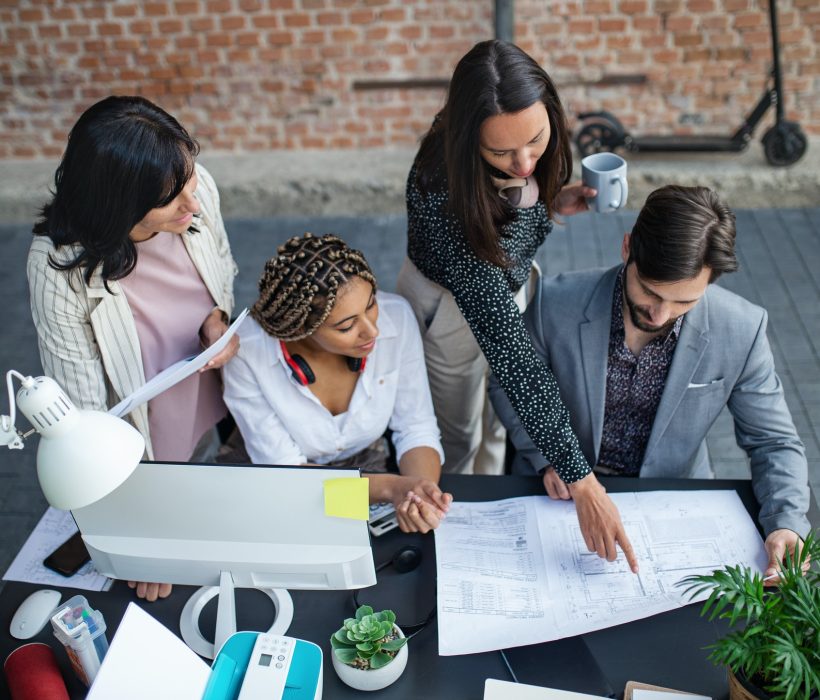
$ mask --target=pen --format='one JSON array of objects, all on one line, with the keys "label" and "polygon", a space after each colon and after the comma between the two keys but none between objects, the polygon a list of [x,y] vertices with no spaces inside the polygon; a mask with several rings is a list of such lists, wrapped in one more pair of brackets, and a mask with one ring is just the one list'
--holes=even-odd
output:
[{"label": "pen", "polygon": [[[102,662],[107,651],[107,641],[104,636],[104,633],[99,633],[93,640],[99,662]],[[97,624],[87,610],[83,609],[82,614],[82,619],[87,625],[89,633],[92,635],[98,630]]]},{"label": "pen", "polygon": [[780,571],[778,571],[774,574],[772,574],[763,578],[762,581],[764,582],[778,578],[781,578],[785,575]]},{"label": "pen", "polygon": [[64,633],[60,638],[64,645],[72,665],[80,680],[90,687],[100,667],[100,663],[93,648],[88,627],[79,617],[80,609],[67,608],[57,620]]},{"label": "pen", "polygon": [[100,667],[100,662],[95,651],[90,637],[90,633],[87,625],[81,624],[76,626],[80,629],[78,640],[80,644],[78,647],[74,648],[87,679],[87,684],[90,687],[98,672]]}]

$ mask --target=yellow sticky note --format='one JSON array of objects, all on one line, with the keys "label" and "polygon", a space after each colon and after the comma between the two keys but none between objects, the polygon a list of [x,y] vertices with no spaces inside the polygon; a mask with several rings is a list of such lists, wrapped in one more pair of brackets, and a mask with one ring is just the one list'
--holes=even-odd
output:
[{"label": "yellow sticky note", "polygon": [[324,492],[325,514],[329,516],[360,520],[369,520],[369,480],[365,478],[335,478],[324,481]]}]

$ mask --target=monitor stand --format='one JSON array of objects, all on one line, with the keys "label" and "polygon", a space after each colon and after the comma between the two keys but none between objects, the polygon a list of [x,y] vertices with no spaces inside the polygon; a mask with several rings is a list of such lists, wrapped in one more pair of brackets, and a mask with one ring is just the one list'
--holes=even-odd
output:
[{"label": "monitor stand", "polygon": [[[235,596],[235,588],[231,573],[222,571],[220,577],[220,586],[203,586],[189,598],[184,607],[180,619],[180,629],[183,640],[195,652],[201,656],[213,659],[222,645],[236,631]],[[286,589],[259,588],[273,601],[275,609],[275,620],[267,634],[284,635],[292,622],[294,609],[292,598]],[[199,626],[199,618],[206,604],[215,597],[219,595],[215,636],[213,644],[203,637]]]}]

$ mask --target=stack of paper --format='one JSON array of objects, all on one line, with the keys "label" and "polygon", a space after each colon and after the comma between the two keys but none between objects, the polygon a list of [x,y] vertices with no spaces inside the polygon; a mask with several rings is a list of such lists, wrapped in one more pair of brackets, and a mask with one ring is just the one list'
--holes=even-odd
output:
[{"label": "stack of paper", "polygon": [[87,696],[87,700],[146,700],[201,700],[210,675],[210,667],[169,630],[134,603],[130,603],[113,639],[99,672]]}]

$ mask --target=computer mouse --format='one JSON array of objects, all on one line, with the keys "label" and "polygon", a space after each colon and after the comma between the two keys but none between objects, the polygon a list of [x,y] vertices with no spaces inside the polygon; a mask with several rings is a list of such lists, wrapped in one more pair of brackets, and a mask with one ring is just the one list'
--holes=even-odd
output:
[{"label": "computer mouse", "polygon": [[417,547],[410,545],[401,548],[392,556],[392,563],[395,570],[400,573],[407,573],[417,568],[421,562],[422,558],[422,551]]},{"label": "computer mouse", "polygon": [[10,635],[18,639],[30,639],[40,632],[48,622],[52,613],[62,599],[59,591],[47,589],[41,589],[28,596],[15,612],[10,625]]}]

